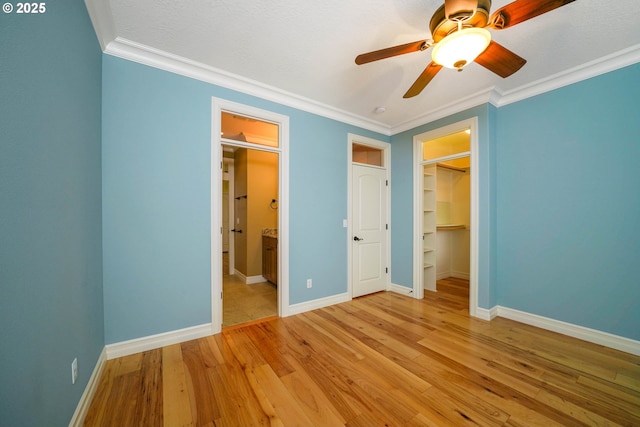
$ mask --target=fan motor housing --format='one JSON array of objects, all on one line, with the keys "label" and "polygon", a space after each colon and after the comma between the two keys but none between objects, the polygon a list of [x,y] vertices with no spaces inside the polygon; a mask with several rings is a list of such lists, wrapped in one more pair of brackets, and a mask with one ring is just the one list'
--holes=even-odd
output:
[{"label": "fan motor housing", "polygon": [[[445,9],[444,4],[439,8],[438,8],[431,18],[429,26],[434,42],[438,42],[451,33],[458,29],[458,25],[457,21],[447,19],[445,15]],[[491,6],[491,0],[478,0],[478,6],[474,15],[467,19],[462,21],[463,27],[475,27],[484,28],[487,24],[489,20],[489,14]]]}]

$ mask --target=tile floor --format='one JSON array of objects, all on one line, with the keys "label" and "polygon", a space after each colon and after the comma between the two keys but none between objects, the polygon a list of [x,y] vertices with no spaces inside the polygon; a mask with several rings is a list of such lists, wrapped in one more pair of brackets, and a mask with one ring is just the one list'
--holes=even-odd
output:
[{"label": "tile floor", "polygon": [[[277,315],[277,287],[268,282],[246,285],[234,275],[223,274],[223,327],[231,326],[271,316]],[[223,256],[223,271],[228,272],[228,263],[226,252]]]}]

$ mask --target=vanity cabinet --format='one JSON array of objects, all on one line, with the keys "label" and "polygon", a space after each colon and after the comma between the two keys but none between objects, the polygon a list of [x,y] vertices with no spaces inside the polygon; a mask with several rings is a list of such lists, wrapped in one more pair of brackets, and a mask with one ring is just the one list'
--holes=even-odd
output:
[{"label": "vanity cabinet", "polygon": [[276,285],[278,276],[277,268],[278,264],[278,241],[277,237],[268,236],[262,235],[262,276],[268,281]]}]

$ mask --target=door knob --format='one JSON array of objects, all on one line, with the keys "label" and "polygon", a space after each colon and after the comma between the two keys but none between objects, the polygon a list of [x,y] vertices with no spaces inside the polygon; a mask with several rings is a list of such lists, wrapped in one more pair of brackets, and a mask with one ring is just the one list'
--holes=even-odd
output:
[{"label": "door knob", "polygon": [[364,239],[357,237],[359,236],[354,236],[353,240],[356,241],[360,241],[364,240]]}]

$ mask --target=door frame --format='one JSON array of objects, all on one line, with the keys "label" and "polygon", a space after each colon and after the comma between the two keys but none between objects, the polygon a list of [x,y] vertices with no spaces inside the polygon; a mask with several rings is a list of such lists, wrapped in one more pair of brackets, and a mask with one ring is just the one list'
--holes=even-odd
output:
[{"label": "door frame", "polygon": [[[211,133],[211,202],[211,302],[212,330],[214,334],[221,332],[223,316],[222,293],[222,264],[221,260],[222,246],[222,187],[222,157],[223,145],[278,153],[278,196],[279,200],[278,223],[278,317],[285,317],[289,315],[289,134],[289,117],[279,114],[219,98],[212,97]],[[221,138],[221,117],[222,111],[255,118],[259,120],[274,123],[279,126],[279,147],[273,147]]]},{"label": "door frame", "polygon": [[[228,220],[229,222],[228,227],[229,231],[234,228],[234,221],[235,213],[233,196],[235,188],[235,184],[234,171],[235,163],[234,159],[227,158],[223,157],[223,163],[228,165],[229,198],[228,205]],[[229,271],[225,274],[234,274],[235,270],[235,239],[232,238],[232,235],[229,235],[229,256],[228,254],[229,262]]]},{"label": "door frame", "polygon": [[478,121],[477,116],[446,126],[413,136],[414,177],[413,188],[414,223],[413,260],[414,269],[413,276],[413,294],[416,299],[424,299],[424,290],[422,260],[422,232],[423,228],[422,213],[422,171],[424,163],[422,156],[422,141],[438,138],[465,130],[470,128],[470,160],[471,164],[470,201],[470,267],[469,290],[469,310],[470,316],[477,317],[478,301],[479,225],[479,180]]},{"label": "door frame", "polygon": [[[383,168],[386,172],[386,179],[389,184],[386,186],[387,190],[386,216],[387,220],[387,224],[391,224],[391,211],[390,207],[391,193],[390,179],[391,169],[390,165],[391,155],[391,147],[389,143],[350,133],[348,134],[347,155],[347,179],[348,193],[346,226],[347,230],[347,256],[348,292],[349,298],[353,299],[353,251],[352,244],[353,230],[352,226],[353,220],[352,204],[353,200],[352,194],[353,176],[353,143],[383,150]],[[386,233],[387,244],[386,246],[385,261],[388,268],[388,272],[386,276],[386,290],[391,289],[391,234],[390,226]]]}]

